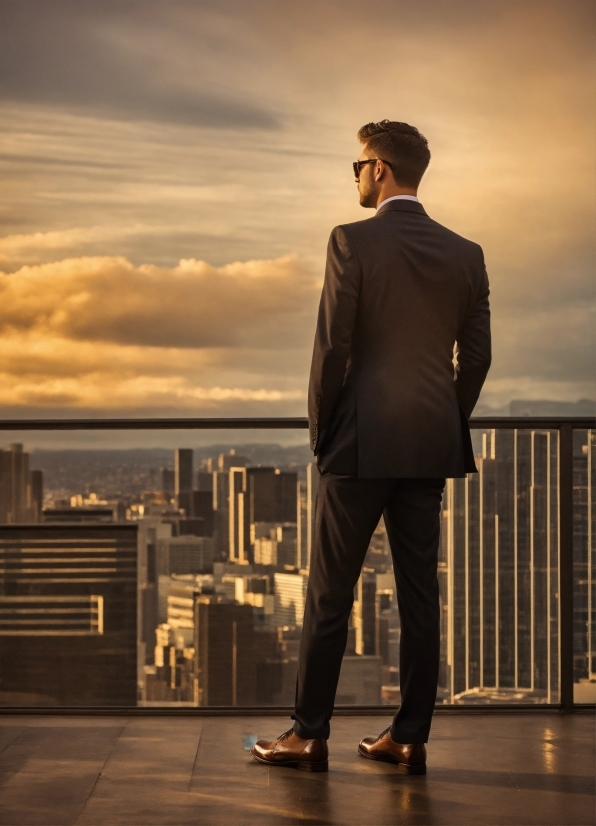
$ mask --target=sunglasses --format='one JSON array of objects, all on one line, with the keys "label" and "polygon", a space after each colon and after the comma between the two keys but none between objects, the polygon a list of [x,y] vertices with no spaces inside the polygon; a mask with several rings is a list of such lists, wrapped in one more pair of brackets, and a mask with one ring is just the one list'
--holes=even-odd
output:
[{"label": "sunglasses", "polygon": [[360,160],[353,162],[353,169],[355,178],[359,180],[360,171],[361,167],[367,164],[374,163],[378,160],[380,160],[392,169],[391,163],[383,159],[377,158],[372,158],[374,159]]}]

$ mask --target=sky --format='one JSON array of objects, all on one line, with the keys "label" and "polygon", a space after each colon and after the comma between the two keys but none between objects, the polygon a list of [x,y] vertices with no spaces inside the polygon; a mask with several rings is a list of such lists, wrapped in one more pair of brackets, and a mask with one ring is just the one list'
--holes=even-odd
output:
[{"label": "sky", "polygon": [[360,150],[355,134],[362,124],[387,118],[413,123],[428,138],[433,159],[418,194],[430,217],[483,246],[492,289],[494,363],[480,400],[482,409],[502,407],[512,399],[594,399],[594,73],[594,6],[591,0],[382,0],[329,2],[160,0],[2,0],[0,15],[0,416],[305,416],[307,381],[328,236],[334,226],[374,215],[359,206],[351,165]]}]

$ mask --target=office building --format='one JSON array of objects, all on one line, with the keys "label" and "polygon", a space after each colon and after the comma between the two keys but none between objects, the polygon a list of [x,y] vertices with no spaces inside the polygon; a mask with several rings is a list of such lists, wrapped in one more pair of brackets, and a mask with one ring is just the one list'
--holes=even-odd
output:
[{"label": "office building", "polygon": [[272,467],[230,468],[229,525],[230,560],[248,563],[257,561],[261,564],[295,565],[299,562],[297,529],[298,509],[298,481],[296,472],[282,472]]},{"label": "office building", "polygon": [[172,574],[194,574],[211,573],[213,569],[213,537],[207,536],[196,536],[188,535],[165,537],[157,540],[156,547],[157,574],[168,576]]},{"label": "office building", "polygon": [[306,560],[305,567],[309,568],[312,555],[314,537],[315,517],[315,507],[318,490],[319,480],[319,472],[316,463],[309,463],[306,468]]},{"label": "office building", "polygon": [[34,525],[0,525],[0,567],[3,573],[0,585],[0,701],[3,705],[56,706],[129,706],[137,703],[137,524],[100,524],[55,523]]},{"label": "office building", "polygon": [[175,488],[175,475],[174,470],[162,467],[160,470],[160,479],[161,491],[167,502],[173,497]]},{"label": "office building", "polygon": [[23,445],[18,443],[10,445],[9,450],[0,450],[0,524],[9,524],[39,522],[41,518],[43,499],[43,483],[42,472],[38,470],[31,471],[29,466],[30,460],[29,454],[23,451]]},{"label": "office building", "polygon": [[248,458],[244,456],[236,454],[235,450],[231,449],[228,454],[220,454],[218,458],[217,469],[220,472],[228,472],[233,467],[247,467],[249,463]]},{"label": "office building", "polygon": [[254,631],[251,605],[240,605],[220,597],[200,596],[195,599],[194,637],[194,661],[195,703],[200,706],[221,706],[254,705],[256,701],[256,671],[254,653]]},{"label": "office building", "polygon": [[482,454],[477,460],[478,472],[463,479],[448,480],[443,505],[442,556],[439,573],[443,587],[443,631],[445,635],[443,673],[447,695],[451,701],[464,700],[468,697],[524,695],[530,699],[556,702],[558,688],[558,534],[557,439],[554,433],[522,430],[490,430],[483,434]]},{"label": "office building", "polygon": [[213,472],[213,497],[214,519],[214,559],[221,562],[228,560],[230,551],[229,528],[229,487],[230,477],[229,472]]},{"label": "office building", "polygon": [[246,467],[232,467],[229,471],[229,487],[228,506],[229,528],[229,560],[237,563],[246,564],[250,563],[249,554],[250,541],[246,534],[248,523],[246,516],[247,495],[246,474]]},{"label": "office building", "polygon": [[257,522],[250,525],[254,564],[298,567],[297,548],[297,527],[296,523],[284,524],[265,522]]},{"label": "office building", "polygon": [[[192,449],[179,448],[175,450],[174,459],[174,493],[178,501],[181,494],[187,493],[193,489],[193,453]],[[180,508],[182,506],[178,503]]]},{"label": "office building", "polygon": [[337,705],[379,705],[381,701],[382,673],[382,664],[380,656],[370,655],[364,655],[352,656],[348,655],[343,657],[335,701]]},{"label": "office building", "polygon": [[201,491],[208,491],[213,492],[213,487],[214,475],[212,471],[208,470],[199,470],[196,475],[196,490]]},{"label": "office building", "polygon": [[356,655],[374,656],[378,653],[377,648],[377,599],[376,578],[375,573],[363,570],[356,586],[352,620],[355,631],[355,651]]},{"label": "office building", "polygon": [[276,521],[280,523],[292,523],[296,524],[298,521],[298,476],[296,472],[276,470]]},{"label": "office building", "polygon": [[274,624],[280,628],[301,626],[303,622],[308,576],[304,570],[296,573],[276,572],[274,576],[275,607]]},{"label": "office building", "polygon": [[573,551],[574,557],[574,680],[576,684],[576,702],[594,702],[596,698],[596,504],[594,497],[596,478],[596,430],[574,432],[573,457],[574,533]]}]

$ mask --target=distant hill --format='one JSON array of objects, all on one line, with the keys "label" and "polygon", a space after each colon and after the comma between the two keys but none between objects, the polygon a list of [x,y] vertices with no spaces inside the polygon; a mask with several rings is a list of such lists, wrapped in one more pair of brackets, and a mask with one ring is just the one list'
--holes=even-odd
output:
[{"label": "distant hill", "polygon": [[521,399],[512,401],[502,407],[491,407],[480,404],[474,411],[474,416],[480,417],[485,416],[579,416],[585,417],[596,416],[596,401],[588,399],[583,399],[573,402],[546,400],[527,400]]}]

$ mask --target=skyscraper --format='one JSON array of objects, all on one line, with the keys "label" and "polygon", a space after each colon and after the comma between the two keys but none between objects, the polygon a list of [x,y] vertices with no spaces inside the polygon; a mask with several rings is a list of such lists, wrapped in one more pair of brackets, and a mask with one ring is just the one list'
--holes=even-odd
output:
[{"label": "skyscraper", "polygon": [[11,444],[8,450],[0,450],[0,524],[8,524],[38,522],[41,518],[43,491],[42,471],[29,471],[29,454],[23,451],[22,443]]},{"label": "skyscraper", "polygon": [[247,504],[246,499],[246,468],[231,467],[229,471],[229,494],[228,498],[229,516],[229,557],[230,561],[246,564],[249,560],[248,552],[249,548],[249,538],[245,536],[247,525],[246,513],[245,508]]},{"label": "skyscraper", "polygon": [[463,479],[448,480],[444,500],[442,555],[438,574],[442,581],[446,663],[443,673],[448,681],[447,694],[451,701],[474,695],[520,693],[550,702],[555,702],[558,688],[558,523],[557,496],[557,440],[553,433],[524,430],[491,430],[484,433],[482,456],[477,459],[478,472]]},{"label": "skyscraper", "polygon": [[124,706],[137,704],[137,524],[101,524],[53,523],[34,525],[0,525],[0,567],[3,573],[0,583],[0,703],[7,705]]},{"label": "skyscraper", "polygon": [[218,597],[200,596],[195,599],[195,616],[194,621],[195,647],[195,702],[200,706],[223,706],[254,705],[256,701],[256,668],[254,656],[254,629],[251,605],[241,605]]},{"label": "skyscraper", "polygon": [[591,688],[585,683],[596,680],[596,501],[594,495],[596,480],[596,430],[574,432],[573,457],[574,532],[573,542],[574,564],[574,682],[582,683],[580,696],[576,687],[576,702],[593,702],[594,684],[589,695],[585,690]]},{"label": "skyscraper", "polygon": [[376,576],[373,572],[362,571],[357,584],[353,612],[353,623],[355,630],[355,654],[373,656],[377,654],[377,611],[376,588]]},{"label": "skyscraper", "polygon": [[181,494],[190,492],[193,488],[193,453],[192,449],[179,448],[175,450],[174,463],[174,492],[178,500]]},{"label": "skyscraper", "polygon": [[309,568],[313,549],[315,516],[315,506],[319,482],[319,474],[318,469],[315,463],[309,463],[306,468],[306,567]]},{"label": "skyscraper", "polygon": [[294,573],[287,573],[275,572],[274,577],[275,601],[275,625],[279,627],[290,627],[301,626],[303,622],[308,577],[305,571]]},{"label": "skyscraper", "polygon": [[230,547],[229,542],[229,487],[230,477],[229,472],[213,472],[213,497],[214,519],[214,559],[217,561],[223,561],[229,558]]}]

